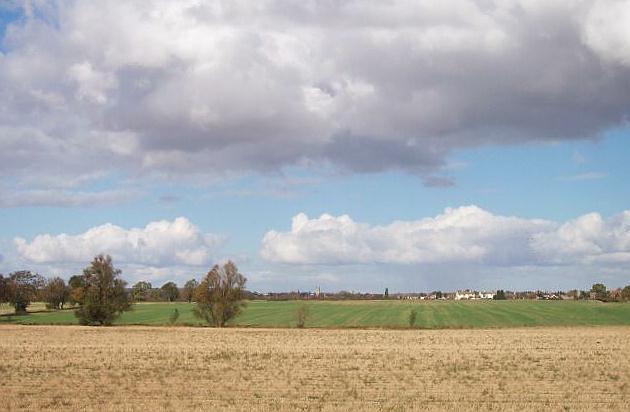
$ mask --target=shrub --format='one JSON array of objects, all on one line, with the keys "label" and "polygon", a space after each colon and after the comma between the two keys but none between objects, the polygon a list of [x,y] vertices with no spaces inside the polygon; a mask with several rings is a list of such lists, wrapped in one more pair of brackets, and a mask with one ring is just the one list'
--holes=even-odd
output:
[{"label": "shrub", "polygon": [[296,327],[299,328],[304,328],[306,322],[310,316],[310,313],[309,308],[305,303],[301,303],[297,306],[296,311]]},{"label": "shrub", "polygon": [[413,328],[415,325],[417,318],[417,313],[416,309],[412,309],[409,313],[408,318],[408,324],[410,328]]},{"label": "shrub", "polygon": [[170,316],[169,319],[169,323],[172,325],[176,324],[179,318],[180,314],[177,308],[176,308]]}]

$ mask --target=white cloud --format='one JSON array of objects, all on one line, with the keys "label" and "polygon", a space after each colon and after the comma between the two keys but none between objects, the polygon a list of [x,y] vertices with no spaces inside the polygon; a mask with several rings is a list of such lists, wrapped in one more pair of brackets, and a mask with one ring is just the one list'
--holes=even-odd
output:
[{"label": "white cloud", "polygon": [[62,234],[58,235],[42,234],[36,236],[31,242],[19,237],[14,239],[15,246],[21,258],[34,263],[63,263],[76,262],[88,264],[95,255],[102,253],[112,255],[116,261],[122,263],[158,267],[181,265],[198,266],[211,264],[215,254],[224,241],[222,237],[212,234],[204,234],[186,218],[179,217],[172,221],[157,221],[149,223],[143,228],[126,229],[112,224],[106,224],[95,227],[77,235]]},{"label": "white cloud", "polygon": [[385,226],[372,226],[355,222],[347,214],[339,217],[324,215],[316,219],[310,219],[304,214],[294,216],[290,232],[269,231],[263,238],[261,256],[269,261],[299,264],[395,263],[402,264],[453,262],[472,262],[496,264],[508,264],[527,261],[529,251],[527,247],[528,238],[534,233],[555,228],[555,223],[542,220],[497,216],[475,206],[467,206],[454,209],[446,209],[444,213],[433,218],[427,218],[415,221],[397,221]]},{"label": "white cloud", "polygon": [[630,37],[630,3],[626,0],[597,0],[588,12],[584,26],[584,40],[592,49],[604,59],[628,66],[630,66],[630,43],[628,40]]},{"label": "white cloud", "polygon": [[300,265],[319,264],[324,265],[385,263],[394,264],[450,264],[463,263],[490,266],[529,266],[563,264],[587,264],[598,262],[611,264],[630,261],[630,210],[607,220],[595,213],[586,215],[562,225],[545,220],[510,217],[495,215],[476,206],[466,206],[453,209],[447,209],[440,215],[415,221],[397,221],[385,226],[372,226],[354,221],[347,215],[337,217],[326,215],[311,220],[304,214],[298,214],[293,218],[291,230],[287,232],[269,231],[262,240],[261,256],[268,261]]},{"label": "white cloud", "polygon": [[7,25],[0,62],[0,168],[6,177],[123,173],[184,175],[277,170],[293,165],[328,166],[358,172],[402,170],[422,175],[428,185],[449,185],[439,172],[452,150],[490,144],[594,137],[605,130],[622,124],[630,115],[628,33],[630,14],[627,1],[560,2],[447,0],[437,2],[381,1],[344,2],[224,1],[163,0],[78,2],[61,0],[57,2],[28,2],[27,16]]},{"label": "white cloud", "polygon": [[567,263],[592,263],[599,262],[603,263],[630,262],[630,211],[625,211],[621,214],[605,220],[599,213],[590,213],[565,223],[556,230],[551,232],[536,234],[532,239],[532,246],[540,256],[542,260],[560,264]]}]

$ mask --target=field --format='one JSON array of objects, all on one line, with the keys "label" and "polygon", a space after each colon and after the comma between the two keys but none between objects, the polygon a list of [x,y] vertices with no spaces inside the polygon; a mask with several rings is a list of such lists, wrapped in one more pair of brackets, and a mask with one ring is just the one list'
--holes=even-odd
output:
[{"label": "field", "polygon": [[[417,310],[416,327],[426,329],[451,328],[487,328],[533,326],[626,325],[630,325],[630,303],[603,303],[595,301],[485,301],[464,302],[446,301],[431,302],[406,301],[308,301],[310,315],[305,326],[325,328],[407,328],[410,310]],[[234,321],[232,325],[254,327],[294,327],[296,307],[302,302],[290,301],[249,301],[243,314]],[[192,311],[193,305],[186,303],[147,303],[134,305],[134,310],[126,313],[116,322],[120,325],[166,325],[175,309],[179,311],[178,325],[202,325],[201,321],[194,317]],[[36,313],[23,316],[0,316],[0,323],[43,324],[76,324],[77,320],[71,310]]]},{"label": "field", "polygon": [[413,409],[467,410],[628,410],[630,406],[630,327],[558,327],[479,330],[368,330],[207,328],[167,327],[160,328],[134,327],[91,328],[72,326],[36,326],[0,325],[0,390],[3,409],[52,410],[180,410],[184,409],[261,410],[405,410]]}]

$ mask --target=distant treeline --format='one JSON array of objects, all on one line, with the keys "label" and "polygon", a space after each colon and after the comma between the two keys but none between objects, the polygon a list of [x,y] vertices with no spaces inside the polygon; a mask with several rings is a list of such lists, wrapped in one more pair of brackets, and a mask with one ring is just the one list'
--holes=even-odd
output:
[{"label": "distant treeline", "polygon": [[[315,291],[261,292],[242,290],[242,298],[248,300],[268,300],[273,301],[296,300],[379,300],[383,299],[410,300],[526,300],[597,300],[607,302],[617,302],[630,301],[630,285],[620,288],[608,289],[603,283],[596,283],[588,290],[550,291],[520,291],[498,290],[492,292],[471,290],[448,292],[439,291],[410,293],[390,293],[387,289],[382,293],[367,293],[346,291],[328,292],[320,292],[319,287]],[[62,309],[68,305],[77,306],[81,297],[83,275],[72,276],[67,283],[60,277],[47,278],[39,274],[26,270],[20,270],[5,276],[0,273],[0,303],[11,303],[17,312],[25,311],[31,301],[45,301],[49,309]],[[140,281],[124,289],[131,302],[171,302],[180,301],[193,302],[195,291],[201,283],[193,277],[182,285],[169,281],[157,287],[148,281]]]}]

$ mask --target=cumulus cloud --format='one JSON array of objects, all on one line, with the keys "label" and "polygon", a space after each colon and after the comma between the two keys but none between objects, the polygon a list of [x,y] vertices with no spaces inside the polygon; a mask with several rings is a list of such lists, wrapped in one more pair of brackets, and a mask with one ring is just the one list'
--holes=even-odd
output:
[{"label": "cumulus cloud", "polygon": [[630,260],[630,210],[607,220],[595,213],[589,214],[561,225],[547,220],[527,219],[495,215],[476,206],[466,206],[452,209],[448,208],[440,215],[415,221],[398,221],[382,226],[373,226],[356,222],[346,215],[336,217],[325,214],[312,220],[304,214],[295,215],[289,232],[268,231],[262,241],[261,256],[268,261],[292,264],[320,264],[324,265],[385,263],[394,264],[443,264],[468,263],[492,266],[516,266],[590,263],[597,261],[612,263]]},{"label": "cumulus cloud", "polygon": [[532,239],[531,245],[541,255],[543,259],[555,263],[572,263],[576,262],[593,263],[630,263],[630,211],[625,211],[621,214],[605,220],[599,213],[590,213],[565,223],[556,230],[548,233],[538,233]]},{"label": "cumulus cloud", "polygon": [[630,50],[627,40],[630,14],[627,2],[613,1],[566,2],[450,0],[436,2],[380,1],[319,2],[315,1],[173,1],[161,0],[84,2],[63,0],[54,3],[29,2],[23,17],[8,25],[2,43],[0,76],[0,169],[5,176],[75,176],[87,173],[119,171],[186,176],[192,173],[277,170],[290,165],[324,165],[359,173],[397,169],[421,175],[430,186],[450,185],[447,178],[437,177],[450,151],[482,145],[591,137],[627,121],[629,112]]},{"label": "cumulus cloud", "polygon": [[20,257],[32,263],[87,263],[96,255],[102,253],[112,255],[119,263],[158,267],[182,265],[194,266],[209,265],[218,249],[224,242],[223,237],[213,234],[204,234],[186,218],[179,217],[172,221],[157,221],[149,223],[143,228],[126,229],[112,224],[106,224],[92,228],[83,233],[75,235],[63,234],[58,235],[44,234],[38,235],[30,242],[22,238],[15,238],[14,243]]},{"label": "cumulus cloud", "polygon": [[304,214],[295,215],[290,232],[269,231],[263,238],[261,254],[266,260],[289,263],[326,264],[363,263],[398,263],[402,264],[452,262],[471,262],[505,264],[530,260],[527,244],[529,237],[540,231],[553,229],[556,224],[542,220],[531,220],[512,217],[497,216],[475,206],[467,206],[454,209],[446,209],[444,213],[432,218],[427,218],[416,221],[397,221],[385,226],[371,226],[353,221],[348,215],[336,217],[325,214],[313,220]]}]

